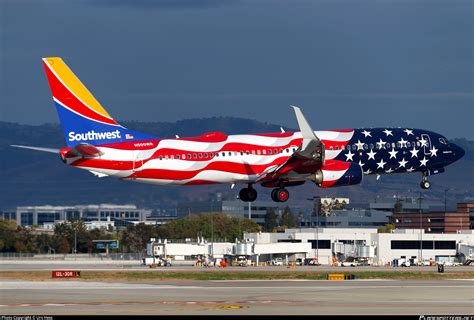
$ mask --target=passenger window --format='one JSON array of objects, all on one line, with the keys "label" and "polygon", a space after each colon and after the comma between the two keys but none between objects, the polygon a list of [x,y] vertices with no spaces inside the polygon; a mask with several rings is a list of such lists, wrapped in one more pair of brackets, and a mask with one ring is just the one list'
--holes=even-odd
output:
[{"label": "passenger window", "polygon": [[266,150],[264,148],[262,151],[263,156],[264,155],[266,155]]},{"label": "passenger window", "polygon": [[385,145],[387,149],[389,149],[391,145],[389,145],[391,144],[387,142]]},{"label": "passenger window", "polygon": [[170,159],[174,159],[174,155],[170,155]]},{"label": "passenger window", "polygon": [[346,147],[346,151],[347,149],[349,151],[351,148],[350,144],[349,146],[348,144]]},{"label": "passenger window", "polygon": [[370,149],[374,149],[374,144],[371,143],[370,145]]},{"label": "passenger window", "polygon": [[250,153],[247,149],[246,151],[246,155],[249,155]]},{"label": "passenger window", "polygon": [[243,151],[240,151],[240,155],[243,155]]},{"label": "passenger window", "polygon": [[197,156],[196,154],[195,154],[193,154],[193,158],[195,158],[196,160]]},{"label": "passenger window", "polygon": [[175,157],[176,159],[180,159],[180,155],[177,154]]},{"label": "passenger window", "polygon": [[252,154],[255,155],[255,150],[252,150]]},{"label": "passenger window", "polygon": [[408,143],[406,144],[409,149],[411,147],[411,143],[410,142],[406,142]]},{"label": "passenger window", "polygon": [[401,143],[399,142],[396,143],[397,148],[401,148]]},{"label": "passenger window", "polygon": [[257,154],[260,155],[261,154],[261,150],[257,150]]},{"label": "passenger window", "polygon": [[269,156],[270,155],[272,155],[272,150],[270,148],[268,151]]},{"label": "passenger window", "polygon": [[392,148],[395,148],[396,146],[396,144],[394,143],[392,143]]},{"label": "passenger window", "polygon": [[363,145],[364,150],[367,150],[368,149],[368,145],[366,144]]},{"label": "passenger window", "polygon": [[225,156],[225,152],[222,152],[222,156],[224,157]]},{"label": "passenger window", "polygon": [[165,155],[165,160],[168,160],[168,155]]},{"label": "passenger window", "polygon": [[416,143],[419,148],[421,145],[421,144],[418,140],[417,143]]},{"label": "passenger window", "polygon": [[159,160],[162,160],[163,159],[161,155],[159,156]]},{"label": "passenger window", "polygon": [[335,150],[339,150],[339,146],[335,146]]},{"label": "passenger window", "polygon": [[276,149],[274,149],[274,154],[277,154],[278,152],[278,150]]},{"label": "passenger window", "polygon": [[289,153],[289,149],[287,147],[286,152],[287,153]]},{"label": "passenger window", "polygon": [[231,156],[233,154],[230,152],[228,152],[228,155]]},{"label": "passenger window", "polygon": [[333,146],[329,146],[331,147],[328,149],[333,150]]},{"label": "passenger window", "polygon": [[215,154],[215,157],[219,157],[219,153],[217,151]]},{"label": "passenger window", "polygon": [[357,148],[357,146],[356,145],[352,145],[352,150],[354,150],[354,152]]},{"label": "passenger window", "polygon": [[208,153],[204,153],[204,158],[208,158]]},{"label": "passenger window", "polygon": [[191,154],[188,154],[187,157],[189,159],[191,159]]},{"label": "passenger window", "polygon": [[202,158],[202,154],[200,152],[198,156],[200,157],[198,158]]}]

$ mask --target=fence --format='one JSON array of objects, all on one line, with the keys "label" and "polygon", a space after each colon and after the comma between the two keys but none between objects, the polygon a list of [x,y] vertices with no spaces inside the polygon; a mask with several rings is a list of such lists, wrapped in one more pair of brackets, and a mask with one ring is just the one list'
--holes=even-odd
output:
[{"label": "fence", "polygon": [[108,255],[102,253],[88,254],[45,254],[23,253],[0,253],[0,260],[142,260],[144,256],[142,253],[111,253]]}]

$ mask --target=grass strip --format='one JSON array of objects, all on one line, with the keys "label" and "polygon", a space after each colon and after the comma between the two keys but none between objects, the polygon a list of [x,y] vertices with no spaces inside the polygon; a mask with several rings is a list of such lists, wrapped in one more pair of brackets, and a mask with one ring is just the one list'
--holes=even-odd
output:
[{"label": "grass strip", "polygon": [[[79,280],[88,281],[151,281],[174,280],[196,280],[200,281],[219,280],[289,280],[293,279],[304,280],[325,280],[328,272],[318,271],[296,271],[290,272],[268,271],[240,271],[226,272],[226,270],[213,270],[185,272],[177,271],[154,270],[152,271],[134,271],[130,272],[116,271],[105,271],[101,272],[93,271],[82,271],[79,279],[53,279],[56,281],[75,281]],[[351,271],[343,273],[350,274],[354,274],[357,279],[382,279],[405,280],[424,280],[447,279],[474,279],[474,271],[463,271],[439,273],[435,271],[408,271],[402,272],[380,271]],[[52,280],[51,271],[13,272],[0,272],[0,280],[19,280],[42,281]]]}]

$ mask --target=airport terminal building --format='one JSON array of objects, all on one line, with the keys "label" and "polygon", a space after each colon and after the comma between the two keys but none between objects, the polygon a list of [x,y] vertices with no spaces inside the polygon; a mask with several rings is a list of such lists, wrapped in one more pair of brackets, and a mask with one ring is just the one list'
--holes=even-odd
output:
[{"label": "airport terminal building", "polygon": [[350,257],[366,259],[372,264],[383,265],[390,263],[393,259],[406,258],[415,258],[419,260],[432,260],[436,261],[453,260],[461,252],[467,251],[467,255],[471,254],[474,247],[474,230],[463,230],[455,234],[428,234],[420,229],[397,229],[389,233],[378,233],[376,229],[370,228],[322,228],[312,229],[286,229],[284,233],[253,233],[245,234],[245,239],[255,244],[288,243],[311,243],[311,249],[303,255],[287,257],[288,259],[305,258],[318,258],[319,263],[329,265],[335,261],[343,261]]},{"label": "airport terminal building", "polygon": [[364,260],[373,265],[390,265],[394,259],[415,259],[419,261],[448,262],[473,260],[474,244],[474,230],[463,230],[455,234],[428,234],[420,229],[401,229],[388,233],[377,233],[377,229],[369,228],[316,228],[300,229],[288,229],[280,233],[245,233],[243,242],[226,243],[209,242],[201,238],[198,242],[176,243],[171,243],[165,240],[153,241],[147,250],[155,256],[171,256],[176,260],[192,260],[199,256],[207,256],[213,258],[228,258],[232,259],[236,256],[245,256],[256,264],[267,263],[276,258],[280,258],[287,263],[301,259],[315,259],[323,265],[334,265],[352,258],[360,260]]}]

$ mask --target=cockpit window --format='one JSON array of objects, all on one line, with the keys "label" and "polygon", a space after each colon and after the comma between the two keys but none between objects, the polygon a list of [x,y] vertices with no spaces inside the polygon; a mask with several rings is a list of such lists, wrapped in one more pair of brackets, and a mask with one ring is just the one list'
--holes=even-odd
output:
[{"label": "cockpit window", "polygon": [[447,140],[444,138],[439,138],[439,142],[446,145],[448,144]]}]

